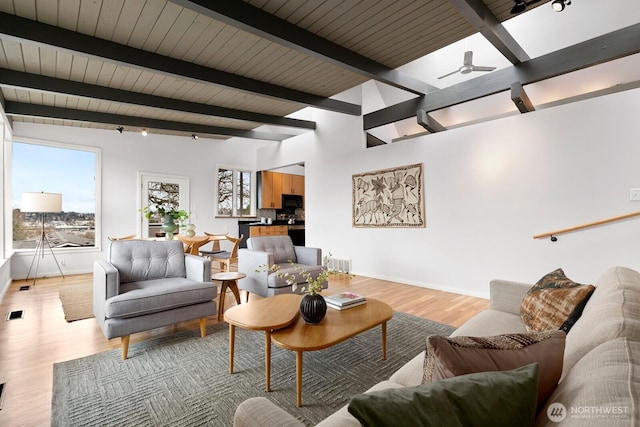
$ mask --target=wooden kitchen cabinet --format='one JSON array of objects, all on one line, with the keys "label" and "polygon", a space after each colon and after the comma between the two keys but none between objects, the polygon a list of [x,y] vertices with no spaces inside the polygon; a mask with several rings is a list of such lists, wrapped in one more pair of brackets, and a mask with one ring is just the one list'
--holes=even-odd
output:
[{"label": "wooden kitchen cabinet", "polygon": [[288,225],[273,225],[269,226],[267,225],[263,226],[259,226],[251,226],[249,231],[250,237],[265,236],[284,235],[288,235]]},{"label": "wooden kitchen cabinet", "polygon": [[261,188],[260,193],[261,195],[260,208],[265,209],[281,209],[282,205],[282,174],[268,171],[261,171]]},{"label": "wooden kitchen cabinet", "polygon": [[259,208],[264,209],[282,209],[282,194],[291,194],[304,196],[304,176],[300,175],[286,174],[268,171],[261,171],[261,182]]},{"label": "wooden kitchen cabinet", "polygon": [[304,195],[304,176],[300,175],[286,174],[282,174],[282,194]]}]

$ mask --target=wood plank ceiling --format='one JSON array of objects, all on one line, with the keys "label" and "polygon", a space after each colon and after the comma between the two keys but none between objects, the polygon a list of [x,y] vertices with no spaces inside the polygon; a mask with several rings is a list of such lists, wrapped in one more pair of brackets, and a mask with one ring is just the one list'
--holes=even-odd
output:
[{"label": "wood plank ceiling", "polygon": [[[279,141],[295,134],[315,128],[314,122],[285,118],[306,105],[360,116],[360,106],[329,98],[372,78],[422,96],[437,89],[394,70],[401,66],[480,31],[515,65],[528,59],[499,23],[511,17],[512,0],[461,0],[439,1],[387,0],[231,0],[214,2],[199,0],[0,0],[0,99],[8,116],[15,122],[19,121],[107,129],[123,126],[129,132],[144,128],[156,133],[224,138],[235,136]],[[264,124],[275,125],[273,132],[253,130]]]}]

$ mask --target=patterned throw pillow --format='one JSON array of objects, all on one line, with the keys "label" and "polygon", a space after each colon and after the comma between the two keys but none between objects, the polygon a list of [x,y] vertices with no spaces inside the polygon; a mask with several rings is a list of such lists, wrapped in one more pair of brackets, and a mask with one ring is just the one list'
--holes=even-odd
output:
[{"label": "patterned throw pillow", "polygon": [[520,314],[524,324],[529,332],[561,328],[571,315],[574,323],[582,312],[574,313],[575,308],[580,306],[584,307],[583,301],[590,296],[596,288],[592,285],[584,285],[576,283],[566,277],[562,269],[558,269],[542,277],[527,293],[521,301]]},{"label": "patterned throw pillow", "polygon": [[555,389],[562,372],[563,360],[566,334],[562,331],[553,330],[528,334],[508,334],[486,337],[477,337],[461,336],[457,337],[431,336],[427,338],[426,354],[424,363],[423,384],[456,376],[485,371],[501,371],[513,369],[532,363],[538,363],[540,367],[537,397],[538,405],[542,405]]}]

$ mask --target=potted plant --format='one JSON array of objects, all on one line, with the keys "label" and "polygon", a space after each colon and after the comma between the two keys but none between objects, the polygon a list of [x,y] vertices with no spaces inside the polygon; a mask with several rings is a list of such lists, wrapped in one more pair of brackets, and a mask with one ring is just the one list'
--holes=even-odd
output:
[{"label": "potted plant", "polygon": [[295,270],[298,274],[304,278],[306,285],[297,283],[297,279],[296,275],[290,271],[280,271],[280,265],[272,265],[268,270],[276,272],[277,277],[282,278],[291,286],[294,292],[298,291],[299,286],[301,292],[305,294],[300,304],[300,312],[301,316],[306,323],[313,324],[317,324],[325,317],[327,308],[326,302],[324,298],[321,294],[322,290],[322,284],[328,279],[330,272],[327,266],[331,256],[330,252],[327,256],[323,257],[323,262],[321,272],[315,277],[302,267],[296,265],[290,260],[291,269]]},{"label": "potted plant", "polygon": [[154,216],[158,216],[163,218],[162,228],[165,233],[165,239],[172,240],[174,231],[179,227],[174,221],[182,221],[188,218],[188,213],[184,210],[180,210],[166,204],[163,205],[151,205],[144,207],[142,211],[147,219],[149,219]]}]

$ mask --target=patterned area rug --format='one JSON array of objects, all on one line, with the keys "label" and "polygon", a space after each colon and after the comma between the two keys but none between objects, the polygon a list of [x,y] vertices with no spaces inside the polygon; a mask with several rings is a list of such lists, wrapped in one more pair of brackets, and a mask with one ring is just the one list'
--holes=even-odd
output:
[{"label": "patterned area rug", "polygon": [[329,349],[305,353],[303,377],[303,407],[297,408],[295,404],[295,353],[272,345],[271,392],[264,392],[264,333],[236,328],[234,375],[228,373],[228,325],[224,323],[209,326],[207,338],[200,338],[198,330],[188,331],[135,344],[130,347],[128,361],[120,360],[120,349],[55,364],[52,409],[52,426],[231,426],[236,407],[248,397],[265,396],[308,425],[314,425],[347,403],[352,395],[363,392],[376,383],[387,378],[397,369],[424,349],[426,337],[433,334],[449,335],[455,328],[397,312],[387,325],[387,361],[381,361],[381,334],[379,326]]},{"label": "patterned area rug", "polygon": [[93,317],[92,298],[92,284],[72,284],[70,285],[61,286],[59,290],[59,297],[61,301],[66,321],[69,322],[85,319]]}]

